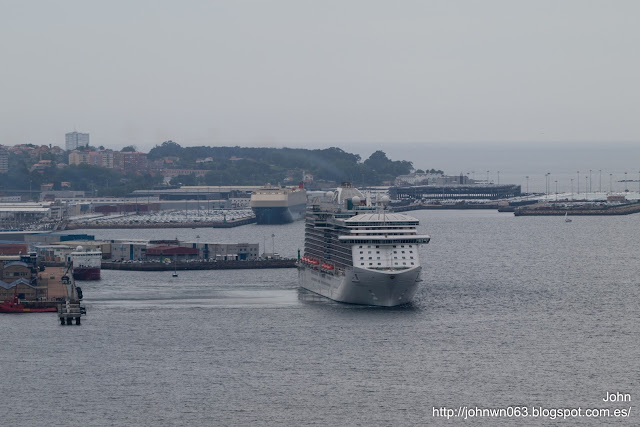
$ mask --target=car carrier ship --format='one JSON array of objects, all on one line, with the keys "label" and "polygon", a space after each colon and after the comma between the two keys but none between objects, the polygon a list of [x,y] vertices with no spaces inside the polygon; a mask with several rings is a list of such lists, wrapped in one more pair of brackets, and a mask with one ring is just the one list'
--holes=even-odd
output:
[{"label": "car carrier ship", "polygon": [[253,192],[250,201],[250,205],[256,217],[257,224],[285,224],[304,218],[307,201],[307,196],[306,191],[301,183],[298,187],[289,188],[285,187],[273,186],[268,184],[263,187]]},{"label": "car carrier ship", "polygon": [[421,268],[418,250],[420,245],[430,242],[430,236],[418,234],[417,229],[419,221],[411,216],[386,211],[384,205],[389,199],[385,195],[374,205],[349,183],[344,183],[338,189],[312,201],[306,212],[304,255],[298,262],[299,283],[304,288],[336,301],[348,303],[382,306],[395,306],[411,302],[421,281]]}]

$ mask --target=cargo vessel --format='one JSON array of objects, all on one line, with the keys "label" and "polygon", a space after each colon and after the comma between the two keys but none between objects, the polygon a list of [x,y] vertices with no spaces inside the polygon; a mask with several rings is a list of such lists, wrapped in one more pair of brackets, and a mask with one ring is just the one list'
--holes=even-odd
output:
[{"label": "cargo vessel", "polygon": [[405,214],[390,213],[384,209],[389,197],[384,195],[374,205],[349,183],[343,183],[341,187],[311,201],[306,213],[304,254],[298,262],[299,283],[301,287],[336,301],[348,303],[391,307],[408,303],[412,300],[421,281],[421,268],[418,247],[430,241],[430,236],[417,233],[418,220]]},{"label": "cargo vessel", "polygon": [[256,217],[257,224],[286,224],[304,218],[307,201],[307,196],[306,191],[301,183],[298,187],[291,188],[267,185],[253,192],[250,201],[250,205]]},{"label": "cargo vessel", "polygon": [[100,280],[102,253],[101,251],[94,251],[84,250],[82,246],[78,246],[70,255],[73,269],[73,276],[75,280]]}]

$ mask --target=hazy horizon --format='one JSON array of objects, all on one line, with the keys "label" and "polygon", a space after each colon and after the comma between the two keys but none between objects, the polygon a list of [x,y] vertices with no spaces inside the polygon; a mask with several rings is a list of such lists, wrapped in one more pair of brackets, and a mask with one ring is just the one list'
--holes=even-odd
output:
[{"label": "hazy horizon", "polygon": [[90,132],[92,144],[119,148],[133,143],[145,151],[169,138],[186,146],[199,145],[316,146],[405,144],[492,144],[527,145],[533,142],[584,143],[588,141],[638,142],[639,138],[640,61],[633,53],[640,34],[635,18],[640,13],[640,3],[632,1],[483,1],[406,0],[398,4],[373,0],[333,1],[275,0],[270,2],[194,0],[184,2],[150,1],[96,3],[73,0],[61,2],[7,0],[0,5],[0,38],[2,45],[0,144],[63,144],[66,131]]}]

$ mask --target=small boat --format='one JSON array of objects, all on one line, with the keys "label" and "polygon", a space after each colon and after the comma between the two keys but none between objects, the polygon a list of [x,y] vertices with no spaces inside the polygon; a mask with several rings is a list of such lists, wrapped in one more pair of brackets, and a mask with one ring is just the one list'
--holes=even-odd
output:
[{"label": "small boat", "polygon": [[174,274],[173,272],[172,277],[176,278],[177,276],[178,278],[177,267],[177,263],[176,265],[177,261],[175,255],[174,257]]},{"label": "small boat", "polygon": [[572,219],[568,218],[568,212],[565,212],[565,222],[572,222]]},{"label": "small boat", "polygon": [[23,313],[46,312],[56,312],[57,308],[53,307],[45,308],[28,308],[19,302],[17,291],[17,285],[16,290],[14,294],[13,298],[6,299],[3,303],[0,303],[0,313]]}]

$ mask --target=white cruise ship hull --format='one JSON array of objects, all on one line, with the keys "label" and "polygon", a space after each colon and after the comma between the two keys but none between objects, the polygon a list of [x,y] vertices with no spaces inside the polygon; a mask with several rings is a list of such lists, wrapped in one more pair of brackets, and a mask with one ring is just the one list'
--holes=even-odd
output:
[{"label": "white cruise ship hull", "polygon": [[325,273],[303,265],[298,267],[299,282],[302,287],[313,292],[339,302],[390,307],[405,304],[411,302],[421,281],[420,277],[421,267],[419,266],[404,270],[388,271],[378,271],[363,269],[355,267],[346,271],[344,275]]}]

